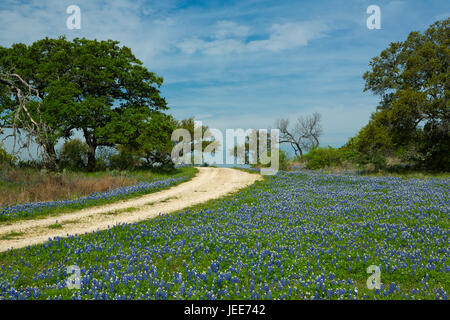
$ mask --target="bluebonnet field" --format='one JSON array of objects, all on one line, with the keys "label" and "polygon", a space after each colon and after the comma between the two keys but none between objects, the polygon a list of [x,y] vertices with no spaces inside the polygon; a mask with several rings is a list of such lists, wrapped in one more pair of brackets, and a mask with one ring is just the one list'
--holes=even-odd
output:
[{"label": "bluebonnet field", "polygon": [[181,177],[155,180],[150,182],[143,182],[135,185],[117,188],[104,192],[99,192],[93,193],[87,196],[74,199],[27,203],[19,205],[0,207],[0,221],[9,220],[26,217],[32,217],[49,211],[53,209],[80,209],[87,206],[100,204],[105,202],[128,198],[134,196],[144,194],[161,190],[189,179],[187,175]]},{"label": "bluebonnet field", "polygon": [[[53,240],[41,245],[0,254],[0,297],[10,299],[278,299],[447,299],[450,281],[448,238],[449,230],[449,180],[436,179],[422,180],[384,177],[380,178],[343,175],[328,175],[305,172],[281,173],[232,196],[197,209],[159,217],[142,223],[116,226],[105,231]],[[65,268],[74,264],[81,268],[81,290],[69,290],[66,286],[67,273]],[[381,289],[369,290],[365,284],[369,275],[366,271],[371,264],[381,268]]]}]

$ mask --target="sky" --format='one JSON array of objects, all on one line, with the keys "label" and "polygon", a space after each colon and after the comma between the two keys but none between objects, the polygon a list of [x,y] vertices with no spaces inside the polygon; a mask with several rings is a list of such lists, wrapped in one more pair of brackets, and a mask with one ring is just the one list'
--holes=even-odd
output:
[{"label": "sky", "polygon": [[[289,118],[292,122],[298,117],[317,112],[322,114],[323,134],[320,145],[339,147],[358,132],[368,121],[380,98],[364,91],[363,73],[368,70],[370,59],[376,56],[392,42],[405,40],[410,31],[424,31],[432,22],[450,17],[450,0],[395,1],[356,0],[292,1],[268,1],[246,0],[233,1],[117,0],[102,1],[92,0],[0,0],[0,46],[8,47],[19,42],[29,44],[45,37],[53,38],[63,35],[70,39],[77,37],[102,40],[113,39],[130,48],[148,69],[165,78],[161,91],[171,109],[167,112],[179,119],[193,116],[212,128],[225,129],[272,128],[277,118]],[[66,21],[70,15],[66,11],[70,5],[77,5],[81,11],[81,29],[67,29]],[[381,29],[368,29],[366,23],[370,15],[366,11],[371,4],[379,6],[381,13]]]}]

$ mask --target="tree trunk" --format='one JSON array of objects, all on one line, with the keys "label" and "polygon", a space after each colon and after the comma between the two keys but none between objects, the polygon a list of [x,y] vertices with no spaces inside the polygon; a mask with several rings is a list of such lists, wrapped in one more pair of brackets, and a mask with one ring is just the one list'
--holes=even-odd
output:
[{"label": "tree trunk", "polygon": [[317,148],[319,145],[319,141],[317,137],[315,136],[313,136],[314,142],[315,140],[314,148]]},{"label": "tree trunk", "polygon": [[90,135],[88,131],[85,128],[83,131],[85,140],[87,145],[88,145],[88,158],[87,169],[89,172],[93,172],[96,168],[96,159],[95,155],[97,146],[96,139]]},{"label": "tree trunk", "polygon": [[303,155],[303,151],[301,147],[298,143],[291,143],[291,145],[293,148],[297,157],[299,156],[302,157]]},{"label": "tree trunk", "polygon": [[90,172],[94,171],[96,167],[96,159],[95,155],[96,151],[96,145],[87,145],[89,146],[88,151],[88,157],[87,170]]},{"label": "tree trunk", "polygon": [[44,147],[45,157],[44,156],[45,162],[44,160],[46,169],[55,170],[57,169],[57,157],[54,146],[55,145],[47,144],[42,147]]}]

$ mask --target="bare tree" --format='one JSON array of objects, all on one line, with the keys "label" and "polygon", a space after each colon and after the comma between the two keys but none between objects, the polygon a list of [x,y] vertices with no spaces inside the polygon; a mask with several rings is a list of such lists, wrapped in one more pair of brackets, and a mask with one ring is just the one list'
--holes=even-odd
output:
[{"label": "bare tree", "polygon": [[33,158],[30,151],[30,147],[34,141],[40,147],[44,150],[43,154],[44,160],[48,167],[54,168],[56,165],[56,154],[53,149],[54,144],[51,137],[51,131],[42,118],[41,110],[42,100],[41,96],[38,90],[34,88],[17,74],[9,72],[0,69],[0,85],[4,85],[14,99],[15,104],[11,109],[11,121],[2,127],[12,129],[12,133],[3,138],[2,141],[12,137],[13,139],[13,149],[12,153],[15,154],[17,145],[19,145],[18,150],[27,149],[30,158]]},{"label": "bare tree", "polygon": [[283,119],[278,119],[275,124],[275,126],[280,132],[280,143],[286,143],[290,144],[294,151],[296,156],[302,156],[304,152],[312,149],[318,147],[319,143],[319,138],[322,133],[321,118],[321,114],[314,112],[312,115],[304,117],[299,117],[292,127],[290,126],[290,122],[288,118]]},{"label": "bare tree", "polygon": [[271,138],[271,130],[270,128],[265,131],[260,131],[253,129],[251,129],[248,135],[246,133],[244,144],[236,145],[231,149],[229,150],[229,154],[234,157],[238,158],[243,159],[245,164],[257,164],[261,158],[261,154],[266,153],[270,150],[272,145]]}]

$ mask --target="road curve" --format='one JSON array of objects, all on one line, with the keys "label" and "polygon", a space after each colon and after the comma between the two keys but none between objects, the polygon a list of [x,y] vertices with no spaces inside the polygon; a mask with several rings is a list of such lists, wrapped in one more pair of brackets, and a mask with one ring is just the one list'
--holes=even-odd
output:
[{"label": "road curve", "polygon": [[[132,223],[152,218],[159,215],[177,211],[220,197],[250,185],[263,178],[258,174],[252,174],[237,169],[225,168],[199,167],[196,176],[189,181],[180,184],[169,189],[127,200],[121,201],[111,204],[89,208],[74,212],[39,219],[18,221],[8,225],[0,225],[0,252],[24,247],[45,242],[54,237],[65,237],[69,235],[81,234],[106,229],[120,223]],[[48,228],[57,222],[63,227],[59,229]]]}]

